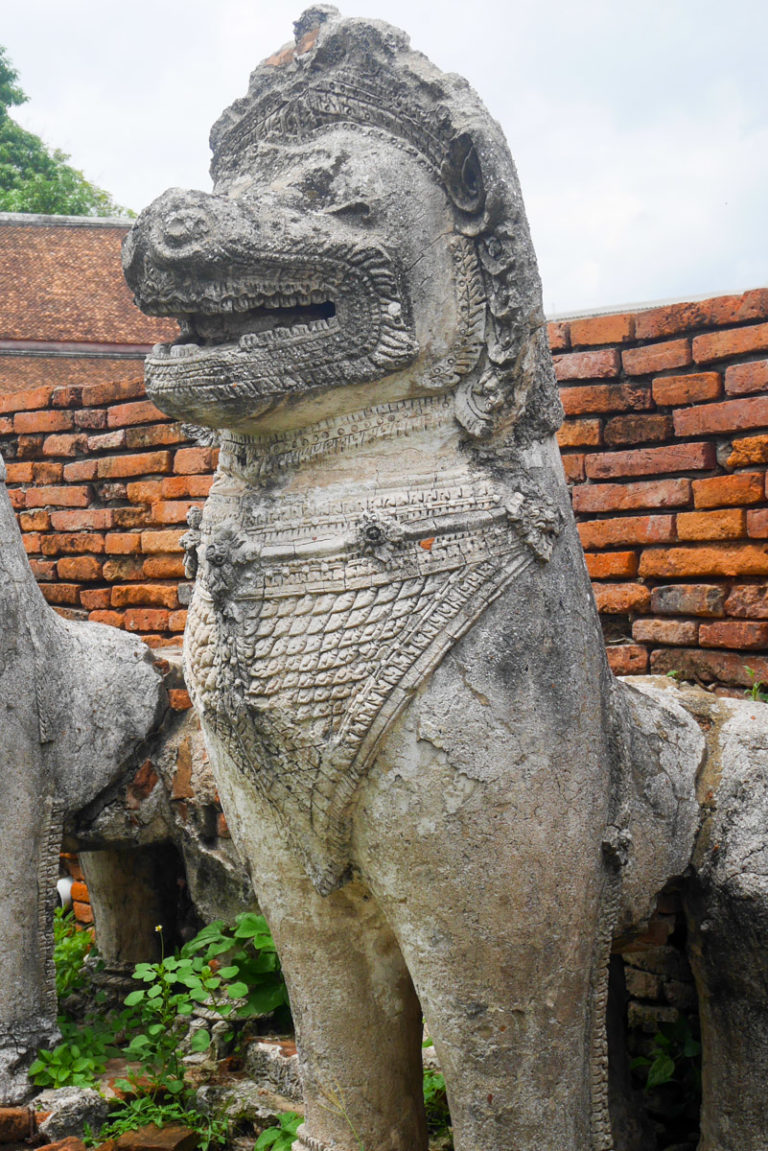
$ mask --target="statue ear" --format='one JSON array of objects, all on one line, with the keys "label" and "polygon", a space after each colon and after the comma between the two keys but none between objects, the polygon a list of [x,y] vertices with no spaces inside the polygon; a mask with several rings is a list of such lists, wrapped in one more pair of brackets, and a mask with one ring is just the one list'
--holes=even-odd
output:
[{"label": "statue ear", "polygon": [[485,203],[485,190],[480,161],[473,141],[469,133],[463,132],[453,138],[449,146],[448,155],[441,168],[441,176],[451,200],[460,211],[475,215],[482,211]]}]

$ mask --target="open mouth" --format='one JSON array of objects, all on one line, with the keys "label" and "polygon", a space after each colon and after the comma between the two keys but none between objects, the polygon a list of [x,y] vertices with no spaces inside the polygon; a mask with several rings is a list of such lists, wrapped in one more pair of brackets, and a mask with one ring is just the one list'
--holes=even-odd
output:
[{"label": "open mouth", "polygon": [[328,332],[338,326],[336,305],[321,292],[294,290],[226,298],[218,301],[208,309],[179,314],[180,335],[171,345],[158,345],[154,354],[180,358],[193,356],[205,349],[239,348],[244,351],[267,347],[279,342]]}]

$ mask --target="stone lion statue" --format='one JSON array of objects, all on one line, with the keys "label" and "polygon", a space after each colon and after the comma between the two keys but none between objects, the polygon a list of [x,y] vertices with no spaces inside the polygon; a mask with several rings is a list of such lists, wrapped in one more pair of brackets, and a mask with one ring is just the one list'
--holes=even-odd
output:
[{"label": "stone lion statue", "polygon": [[[179,317],[181,338],[156,348],[145,364],[149,394],[165,412],[218,430],[222,454],[211,495],[185,539],[189,570],[197,576],[185,640],[187,680],[205,732],[227,817],[279,946],[296,1022],[306,1104],[300,1151],[417,1151],[427,1146],[420,1080],[423,1017],[445,1072],[457,1151],[606,1151],[614,1145],[608,1108],[605,1027],[608,958],[613,934],[646,920],[665,881],[689,866],[701,817],[694,784],[705,750],[701,729],[670,693],[619,686],[611,676],[555,441],[561,411],[549,356],[537,269],[514,166],[501,132],[463,79],[441,73],[386,24],[349,19],[322,5],[298,19],[295,41],[255,69],[247,92],[212,128],[214,193],[169,190],[140,215],[124,246],[126,277],[144,311]],[[712,1137],[707,1148],[765,1148],[765,1123],[752,1117],[753,1133]]]}]

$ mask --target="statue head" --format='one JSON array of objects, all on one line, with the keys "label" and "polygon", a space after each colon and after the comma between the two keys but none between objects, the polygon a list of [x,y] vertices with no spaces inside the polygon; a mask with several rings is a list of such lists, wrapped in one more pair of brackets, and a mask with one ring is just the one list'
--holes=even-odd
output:
[{"label": "statue head", "polygon": [[147,392],[164,411],[201,424],[252,433],[301,426],[336,412],[361,410],[382,403],[453,390],[456,418],[472,438],[502,432],[522,441],[545,434],[558,425],[560,412],[549,363],[538,275],[514,165],[500,129],[463,79],[442,73],[411,48],[404,34],[383,23],[341,18],[333,7],[307,9],[295,26],[295,42],[262,63],[251,76],[248,94],[226,110],[211,131],[213,194],[169,190],[142,213],[124,242],[125,274],[143,311],[179,318],[182,336],[172,345],[159,345],[146,361]]}]

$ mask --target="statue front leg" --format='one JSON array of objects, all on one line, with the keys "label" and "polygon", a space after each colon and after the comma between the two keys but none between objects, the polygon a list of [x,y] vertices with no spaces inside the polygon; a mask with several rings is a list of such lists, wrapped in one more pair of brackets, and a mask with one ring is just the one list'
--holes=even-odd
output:
[{"label": "statue front leg", "polygon": [[305,1120],[295,1151],[358,1151],[361,1145],[376,1151],[425,1151],[427,1144],[421,1081],[421,1011],[395,937],[368,890],[360,883],[351,883],[325,897],[318,894],[286,836],[285,827],[269,804],[254,792],[210,735],[208,740],[222,800],[240,856],[248,862],[260,904],[273,932],[288,987],[295,1024],[305,1100]]}]

